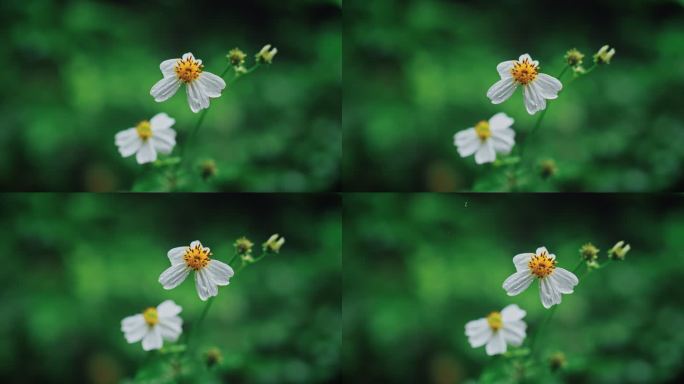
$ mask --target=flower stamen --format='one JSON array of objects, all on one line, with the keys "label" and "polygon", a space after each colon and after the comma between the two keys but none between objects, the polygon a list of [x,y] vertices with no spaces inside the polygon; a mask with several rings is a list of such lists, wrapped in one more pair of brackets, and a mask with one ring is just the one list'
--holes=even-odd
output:
[{"label": "flower stamen", "polygon": [[136,126],[136,130],[139,137],[144,141],[148,140],[152,135],[151,125],[149,121],[145,120],[143,120]]},{"label": "flower stamen", "polygon": [[212,255],[208,248],[205,248],[198,244],[193,247],[187,249],[183,257],[185,262],[187,266],[197,271],[207,266],[208,262],[212,259],[208,256]]},{"label": "flower stamen", "polygon": [[483,120],[477,123],[474,128],[476,133],[482,141],[484,141],[490,137],[492,136],[488,121]]},{"label": "flower stamen", "polygon": [[539,278],[543,278],[553,273],[556,266],[556,260],[549,257],[547,252],[545,251],[540,254],[541,255],[536,255],[531,258],[528,264],[528,267],[532,273]]},{"label": "flower stamen", "polygon": [[493,331],[496,331],[502,328],[503,326],[502,316],[500,312],[493,311],[486,318],[487,321],[490,327]]},{"label": "flower stamen", "polygon": [[156,308],[152,307],[148,307],[143,313],[143,316],[145,321],[150,327],[156,325],[159,321],[158,314]]},{"label": "flower stamen", "polygon": [[174,69],[179,80],[187,84],[192,82],[197,79],[202,72],[204,66],[200,62],[196,60],[191,55],[185,59],[180,59],[176,64]]},{"label": "flower stamen", "polygon": [[539,68],[529,61],[528,59],[524,59],[522,62],[518,61],[515,62],[511,71],[513,78],[522,85],[526,85],[534,80],[538,74]]}]

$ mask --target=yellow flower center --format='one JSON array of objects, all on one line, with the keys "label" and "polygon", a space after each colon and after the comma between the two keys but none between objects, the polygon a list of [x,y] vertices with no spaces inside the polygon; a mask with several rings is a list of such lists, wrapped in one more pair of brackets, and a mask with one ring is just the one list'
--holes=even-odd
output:
[{"label": "yellow flower center", "polygon": [[205,248],[198,244],[194,247],[189,248],[184,255],[184,260],[187,266],[197,271],[207,266],[207,265],[210,260],[211,253],[210,253],[208,248]]},{"label": "yellow flower center", "polygon": [[148,307],[143,313],[144,319],[146,323],[150,326],[154,326],[155,325],[159,322],[158,315],[156,308],[152,307]]},{"label": "yellow flower center", "polygon": [[531,258],[528,264],[529,269],[534,275],[540,278],[543,278],[551,274],[554,270],[556,266],[556,261],[549,257],[547,252],[544,252],[540,255],[536,255]]},{"label": "yellow flower center", "polygon": [[503,327],[502,316],[500,312],[495,311],[491,313],[486,317],[488,323],[490,327],[493,331],[497,331]]},{"label": "yellow flower center", "polygon": [[491,137],[491,132],[490,130],[488,121],[483,120],[477,123],[474,128],[475,128],[476,133],[482,141],[483,141]]},{"label": "yellow flower center", "polygon": [[179,80],[185,83],[190,83],[198,78],[202,71],[203,66],[200,62],[196,60],[191,56],[186,59],[182,59],[177,62],[174,69]]},{"label": "yellow flower center", "polygon": [[152,133],[151,126],[150,122],[146,120],[142,120],[136,127],[136,129],[137,133],[142,140],[145,141],[151,137],[152,137]]},{"label": "yellow flower center", "polygon": [[538,68],[532,63],[526,59],[521,62],[516,61],[511,71],[513,78],[518,82],[523,85],[525,85],[533,81],[536,77],[538,73]]}]

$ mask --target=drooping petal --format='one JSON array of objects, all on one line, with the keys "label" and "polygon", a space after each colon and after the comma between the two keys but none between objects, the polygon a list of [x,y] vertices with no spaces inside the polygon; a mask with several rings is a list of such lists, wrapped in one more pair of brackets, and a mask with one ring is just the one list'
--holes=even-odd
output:
[{"label": "drooping petal", "polygon": [[541,278],[540,281],[540,295],[543,306],[547,309],[553,305],[560,304],[561,300],[561,294],[556,289],[549,278]]},{"label": "drooping petal", "polygon": [[130,316],[123,319],[121,323],[121,328],[128,343],[134,343],[140,341],[144,336],[148,328],[146,323],[142,314],[138,314],[136,315]]},{"label": "drooping petal", "polygon": [[218,293],[218,286],[213,279],[213,275],[206,269],[208,268],[203,268],[196,273],[204,280],[206,289],[207,289],[207,293],[209,297],[216,296]]},{"label": "drooping petal", "polygon": [[510,78],[505,78],[498,81],[488,89],[487,96],[493,104],[499,104],[510,98],[513,93],[518,86],[512,77]]},{"label": "drooping petal", "polygon": [[477,164],[481,164],[489,162],[494,162],[496,158],[496,154],[491,140],[486,140],[488,141],[483,142],[475,154],[475,161]]},{"label": "drooping petal", "polygon": [[158,326],[153,326],[155,327],[150,328],[146,335],[144,337],[142,343],[143,350],[148,351],[156,349],[160,349],[163,345],[162,337]]},{"label": "drooping petal", "polygon": [[187,97],[190,108],[195,113],[199,112],[201,109],[208,108],[209,104],[209,98],[204,92],[202,87],[199,83],[195,81],[188,84],[186,88]]},{"label": "drooping petal", "polygon": [[160,65],[160,69],[164,77],[176,76],[175,69],[174,70],[176,63],[181,59],[175,58],[174,59],[170,59],[163,61]]},{"label": "drooping petal", "polygon": [[466,335],[470,344],[473,348],[477,348],[483,346],[488,342],[492,335],[492,330],[487,323],[486,319],[480,319],[478,320],[473,320],[466,324]]},{"label": "drooping petal", "polygon": [[501,312],[502,319],[504,323],[514,321],[520,320],[526,315],[526,311],[522,310],[518,305],[514,304],[510,304],[504,308]]},{"label": "drooping petal", "polygon": [[183,263],[179,263],[171,266],[162,273],[159,278],[159,282],[162,284],[163,288],[169,290],[174,288],[181,284],[185,279],[190,272],[190,268]]},{"label": "drooping petal", "polygon": [[546,103],[544,99],[539,95],[538,90],[536,84],[533,82],[523,87],[523,93],[525,106],[528,113],[532,115],[541,110],[545,109]]},{"label": "drooping petal", "polygon": [[521,346],[526,336],[526,325],[523,321],[517,320],[515,321],[504,322],[503,325],[502,332],[506,343],[515,346]]},{"label": "drooping petal", "polygon": [[150,127],[153,132],[155,132],[169,128],[175,124],[175,119],[172,118],[165,113],[158,113],[150,119]]},{"label": "drooping petal", "polygon": [[465,157],[469,156],[473,154],[478,150],[482,143],[474,128],[469,128],[455,134],[454,139],[454,143],[457,147],[458,152],[461,157]]},{"label": "drooping petal", "polygon": [[233,269],[228,265],[222,262],[215,259],[213,259],[208,262],[206,269],[214,283],[218,285],[224,286],[229,284],[229,280],[234,274]]},{"label": "drooping petal", "polygon": [[518,272],[525,270],[526,272],[528,269],[528,264],[530,260],[535,254],[531,253],[522,253],[517,255],[513,257],[513,262]]},{"label": "drooping petal", "polygon": [[167,255],[172,265],[176,265],[179,264],[184,263],[184,261],[183,257],[188,248],[187,246],[183,246],[179,247],[176,247],[168,251]]},{"label": "drooping petal", "polygon": [[155,101],[162,102],[168,99],[176,93],[181,84],[180,80],[175,77],[166,77],[160,80],[151,88],[150,95],[154,97]]},{"label": "drooping petal", "polygon": [[210,283],[206,277],[202,272],[202,270],[200,270],[195,273],[195,282],[196,288],[198,295],[202,301],[206,301],[211,295],[209,294],[210,286],[209,288]]},{"label": "drooping petal", "polygon": [[501,78],[501,79],[509,77],[513,77],[511,71],[514,65],[515,61],[513,60],[507,60],[509,61],[504,61],[498,64],[497,66],[497,70]]},{"label": "drooping petal", "polygon": [[173,317],[177,315],[182,311],[182,307],[178,305],[172,300],[166,300],[158,305],[157,308],[158,318],[166,317]]},{"label": "drooping petal", "polygon": [[510,128],[504,128],[497,130],[491,130],[492,135],[490,139],[494,148],[494,150],[498,153],[506,154],[510,153],[515,143],[514,137],[516,133]]},{"label": "drooping petal", "polygon": [[564,294],[568,294],[573,293],[575,287],[578,283],[578,279],[576,275],[566,269],[557,267],[553,273],[550,277],[555,281],[555,285],[559,292]]},{"label": "drooping petal", "polygon": [[514,124],[514,119],[502,112],[500,112],[492,116],[489,120],[489,126],[490,130],[497,130],[501,129],[508,128]]},{"label": "drooping petal", "polygon": [[522,270],[524,271],[517,272],[507,278],[504,282],[502,286],[509,296],[513,296],[517,295],[527,289],[534,279],[534,277],[529,270]]},{"label": "drooping petal", "polygon": [[139,164],[149,163],[155,161],[157,158],[157,154],[155,149],[151,141],[147,139],[141,146],[136,155],[136,159]]},{"label": "drooping petal", "polygon": [[492,336],[486,345],[486,353],[491,356],[498,354],[502,354],[506,352],[507,348],[502,332],[494,332]]},{"label": "drooping petal", "polygon": [[540,72],[534,82],[538,84],[538,88],[540,92],[540,95],[546,99],[556,99],[558,96],[558,94],[562,88],[562,83],[557,79],[549,75]]},{"label": "drooping petal", "polygon": [[206,72],[202,72],[199,77],[198,80],[203,87],[206,95],[212,98],[216,98],[221,96],[221,92],[226,86],[225,81],[220,77],[212,73]]}]

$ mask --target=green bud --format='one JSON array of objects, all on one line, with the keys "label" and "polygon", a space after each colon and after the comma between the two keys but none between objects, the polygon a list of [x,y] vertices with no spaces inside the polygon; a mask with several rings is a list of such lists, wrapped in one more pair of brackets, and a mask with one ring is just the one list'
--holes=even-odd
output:
[{"label": "green bud", "polygon": [[620,241],[614,245],[608,252],[608,257],[613,260],[617,260],[622,261],[624,260],[626,255],[631,248],[631,246],[623,241]]},{"label": "green bud", "polygon": [[597,260],[599,251],[592,243],[587,243],[581,247],[579,252],[583,260],[587,261],[588,262],[594,262]]},{"label": "green bud", "polygon": [[222,356],[221,351],[217,348],[214,348],[216,347],[208,349],[205,353],[205,362],[207,367],[212,367],[221,363],[222,361]]},{"label": "green bud", "polygon": [[584,56],[581,52],[574,48],[570,50],[569,50],[564,57],[569,66],[575,67],[582,64],[582,59],[583,61]]},{"label": "green bud", "polygon": [[240,67],[244,65],[247,55],[242,51],[238,48],[237,47],[231,50],[230,50],[227,56],[231,64],[235,67]]},{"label": "green bud", "polygon": [[561,352],[556,352],[550,357],[549,361],[549,365],[550,369],[554,372],[557,371],[565,366],[567,361],[565,355]]}]

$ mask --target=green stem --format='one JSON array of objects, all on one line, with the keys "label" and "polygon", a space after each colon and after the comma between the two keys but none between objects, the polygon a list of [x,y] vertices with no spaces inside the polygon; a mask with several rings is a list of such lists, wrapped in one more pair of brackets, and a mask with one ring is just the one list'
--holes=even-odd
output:
[{"label": "green stem", "polygon": [[211,296],[208,300],[197,322],[193,326],[188,333],[186,338],[186,342],[187,350],[191,352],[191,346],[190,342],[193,336],[196,332],[195,330],[199,328],[206,316],[214,301],[215,296]]}]

